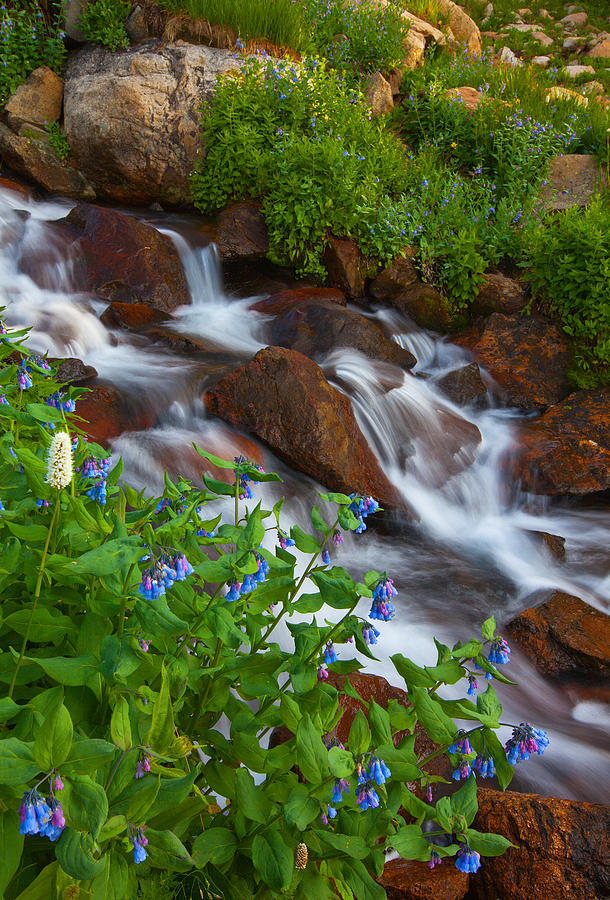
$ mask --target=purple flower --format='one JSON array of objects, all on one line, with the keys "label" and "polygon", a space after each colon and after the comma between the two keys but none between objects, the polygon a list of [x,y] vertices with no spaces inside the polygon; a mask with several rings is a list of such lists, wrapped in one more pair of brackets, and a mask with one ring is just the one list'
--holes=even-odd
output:
[{"label": "purple flower", "polygon": [[472,748],[467,737],[462,730],[458,734],[458,739],[448,748],[448,752],[455,753],[460,753],[467,755],[473,752]]},{"label": "purple flower", "polygon": [[434,869],[435,865],[440,865],[442,861],[438,853],[434,849],[431,853],[429,864],[428,862],[429,868]]},{"label": "purple flower", "polygon": [[321,555],[322,562],[326,565],[330,565],[331,561],[330,556],[330,554],[328,550],[324,550]]},{"label": "purple flower", "polygon": [[355,530],[357,534],[362,533],[367,527],[364,520],[367,516],[374,513],[380,509],[379,505],[371,496],[361,497],[351,494],[350,497],[351,502],[349,508],[354,514],[359,521],[359,525]]},{"label": "purple flower", "polygon": [[474,873],[480,868],[480,854],[470,848],[468,844],[462,844],[457,854],[455,864],[456,868],[465,873]]},{"label": "purple flower", "polygon": [[454,771],[452,776],[454,780],[458,781],[462,779],[467,779],[470,775],[472,770],[469,762],[466,758],[462,758],[459,762],[458,767]]},{"label": "purple flower", "polygon": [[476,691],[479,687],[478,681],[477,681],[476,677],[471,675],[468,680],[469,684],[467,691],[467,696],[475,696]]},{"label": "purple flower", "polygon": [[341,531],[337,530],[335,530],[332,537],[332,541],[335,546],[337,546],[344,542],[343,541],[344,539]]},{"label": "purple flower", "polygon": [[55,792],[63,790],[64,786],[64,784],[61,778],[58,774],[55,775],[54,784],[54,788]]},{"label": "purple flower", "polygon": [[508,761],[513,765],[523,760],[528,760],[531,753],[543,754],[550,741],[548,737],[544,731],[535,728],[529,723],[522,723],[517,727],[513,728],[513,732],[511,737],[505,745]]},{"label": "purple flower", "polygon": [[474,771],[483,778],[493,777],[496,772],[494,761],[492,757],[488,756],[477,755],[473,765]]},{"label": "purple flower", "polygon": [[294,540],[286,535],[285,532],[280,529],[279,528],[277,534],[279,546],[285,551],[287,547],[294,546],[295,544]]},{"label": "purple flower", "polygon": [[395,608],[389,598],[392,596],[398,596],[392,579],[384,575],[377,584],[373,592],[373,599],[371,609],[369,613],[369,618],[385,621],[389,621],[395,615]]},{"label": "purple flower", "polygon": [[143,652],[148,652],[149,648],[149,646],[148,642],[141,637],[139,636],[137,639],[140,647]]},{"label": "purple flower", "polygon": [[331,800],[334,804],[341,802],[343,793],[349,793],[349,783],[343,778],[341,779],[336,779]]},{"label": "purple flower", "polygon": [[139,829],[131,836],[134,852],[134,862],[138,864],[144,861],[147,857],[146,849],[144,849],[148,842],[141,829]]},{"label": "purple flower", "polygon": [[498,636],[492,642],[488,656],[488,660],[495,665],[498,664],[507,664],[510,660],[510,649],[508,644],[502,637]]},{"label": "purple flower", "polygon": [[379,805],[379,798],[373,786],[368,783],[359,787],[356,797],[357,803],[362,811],[365,811],[370,808],[377,808]]},{"label": "purple flower", "polygon": [[367,623],[362,626],[362,635],[364,640],[367,645],[373,645],[377,643],[380,632],[373,626]]}]

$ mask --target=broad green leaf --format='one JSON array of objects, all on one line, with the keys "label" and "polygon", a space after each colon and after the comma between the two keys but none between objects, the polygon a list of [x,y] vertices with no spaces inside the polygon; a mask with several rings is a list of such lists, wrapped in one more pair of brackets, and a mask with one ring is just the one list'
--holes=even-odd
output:
[{"label": "broad green leaf", "polygon": [[127,821],[125,816],[121,814],[110,817],[104,824],[100,830],[98,837],[99,843],[109,840],[123,833],[127,827]]},{"label": "broad green leaf", "polygon": [[172,703],[170,694],[168,677],[166,669],[162,667],[161,675],[162,679],[161,688],[153,708],[151,725],[145,742],[156,752],[163,756],[167,754],[174,742],[175,732]]},{"label": "broad green leaf", "polygon": [[69,775],[80,774],[78,775],[94,774],[98,768],[104,766],[115,753],[115,745],[100,739],[73,740],[71,749],[65,762],[62,767],[62,773]]},{"label": "broad green leaf", "polygon": [[482,652],[475,659],[476,664],[485,671],[490,673],[499,681],[506,684],[513,685],[518,684],[504,676],[501,671],[486,658]]},{"label": "broad green leaf", "polygon": [[455,658],[475,658],[482,650],[482,642],[473,638],[465,644],[456,644],[450,654]]},{"label": "broad green leaf", "polygon": [[35,611],[25,607],[10,614],[3,623],[22,636],[28,633],[29,643],[44,643],[57,641],[67,634],[75,631],[75,625],[69,617],[56,612],[52,613],[47,607],[38,607]]},{"label": "broad green leaf", "polygon": [[372,734],[372,738],[373,746],[377,747],[384,744],[388,744],[392,742],[392,736],[390,722],[390,718],[387,712],[372,699],[370,702],[368,719]]},{"label": "broad green leaf", "polygon": [[193,865],[193,861],[187,850],[175,834],[169,830],[158,830],[148,827],[146,833],[149,842],[147,847],[148,857],[147,862],[154,867],[172,871],[183,872],[189,871]]},{"label": "broad green leaf", "polygon": [[495,617],[491,616],[483,622],[481,629],[481,633],[484,641],[492,641],[495,635],[496,626]]},{"label": "broad green leaf", "polygon": [[154,777],[151,773],[140,780],[137,791],[130,800],[129,805],[125,814],[128,821],[137,826],[145,824],[147,814],[155,802],[160,788],[160,776]]},{"label": "broad green leaf", "polygon": [[61,868],[75,879],[86,880],[94,878],[103,870],[105,863],[104,858],[98,859],[93,855],[94,842],[90,834],[84,833],[66,826],[56,846],[56,855]]},{"label": "broad green leaf", "polygon": [[388,702],[387,710],[390,717],[391,726],[394,731],[412,731],[416,725],[417,719],[417,713],[413,706],[406,706],[393,697]]},{"label": "broad green leaf", "polygon": [[406,810],[415,818],[421,821],[425,818],[432,818],[435,812],[434,807],[426,803],[418,797],[403,784],[402,795],[402,803]]},{"label": "broad green leaf", "polygon": [[326,537],[330,531],[329,527],[321,515],[319,509],[319,505],[317,505],[312,508],[311,515],[311,519],[313,527],[317,530],[322,532]]},{"label": "broad green leaf", "polygon": [[500,835],[490,833],[488,834],[482,833],[474,829],[468,828],[466,832],[466,837],[471,848],[483,856],[497,856],[501,855],[508,849],[516,846],[504,837]]},{"label": "broad green leaf", "polygon": [[47,526],[36,524],[28,525],[24,525],[5,519],[6,526],[13,535],[30,544],[46,541],[48,530]]},{"label": "broad green leaf", "polygon": [[496,733],[493,729],[486,727],[480,731],[476,731],[470,736],[470,740],[473,747],[480,755],[490,755],[493,759],[496,769],[496,776],[502,790],[506,789],[510,783],[514,775],[514,770],[507,759],[505,750]]},{"label": "broad green leaf", "polygon": [[357,603],[358,597],[353,580],[348,575],[337,575],[333,573],[337,570],[334,569],[330,571],[320,571],[312,573],[311,579],[319,589],[325,603],[336,609],[349,609]]},{"label": "broad green leaf", "polygon": [[7,886],[19,867],[24,843],[24,836],[20,834],[20,821],[18,811],[14,808],[0,813],[0,897],[2,897]]},{"label": "broad green leaf", "polygon": [[368,751],[371,744],[371,732],[365,715],[362,710],[358,710],[351,726],[348,739],[348,747],[354,755],[359,755]]},{"label": "broad green leaf", "polygon": [[418,666],[402,654],[395,654],[390,657],[397,671],[409,686],[433,687],[435,683],[435,678],[424,669]]},{"label": "broad green leaf", "polygon": [[138,597],[134,607],[134,612],[146,634],[174,636],[183,634],[188,631],[188,625],[170,610],[165,596],[154,598]]},{"label": "broad green leaf", "polygon": [[451,804],[453,812],[464,816],[468,825],[472,822],[478,809],[477,792],[477,787],[475,775],[471,774],[456,793],[451,796]]},{"label": "broad green leaf", "polygon": [[499,724],[500,717],[502,712],[502,706],[492,685],[488,684],[486,691],[477,695],[477,701],[476,705],[479,712],[489,717],[494,721],[486,723],[494,727],[495,724]]},{"label": "broad green leaf", "polygon": [[401,828],[390,840],[391,845],[400,855],[403,859],[426,861],[430,859],[431,851],[431,846],[424,836],[419,825],[413,824]]},{"label": "broad green leaf", "polygon": [[308,554],[314,554],[318,552],[320,548],[319,541],[313,536],[304,532],[299,526],[295,524],[291,527],[290,534],[291,538],[293,539],[298,550]]},{"label": "broad green leaf", "polygon": [[364,859],[370,854],[370,847],[365,839],[357,835],[335,832],[329,829],[319,833],[319,837],[323,843],[342,854],[358,859]]},{"label": "broad green leaf", "polygon": [[459,663],[457,659],[453,659],[435,666],[430,667],[426,667],[426,671],[434,680],[434,682],[443,682],[449,684],[454,684],[466,675],[466,671]]},{"label": "broad green leaf", "polygon": [[73,733],[72,719],[66,707],[62,703],[57,710],[53,710],[46,718],[39,730],[34,745],[34,756],[42,771],[49,771],[62,765],[68,756],[72,745]]},{"label": "broad green leaf", "polygon": [[93,880],[91,884],[91,900],[123,900],[127,893],[128,887],[128,869],[126,860],[121,854],[114,852],[108,852],[104,858],[104,867]]},{"label": "broad green leaf", "polygon": [[123,751],[127,751],[131,749],[132,745],[132,738],[129,711],[129,704],[124,696],[120,696],[115,705],[112,715],[110,725],[111,736],[114,743],[117,747]]},{"label": "broad green leaf", "polygon": [[29,658],[29,662],[34,662],[42,668],[49,677],[60,684],[72,686],[85,686],[97,671],[97,662],[92,654],[87,654],[77,657]]},{"label": "broad green leaf", "polygon": [[197,444],[193,443],[192,445],[199,455],[212,462],[215,467],[226,469],[235,470],[237,463],[228,461],[201,449]]},{"label": "broad green leaf", "polygon": [[283,723],[295,734],[297,729],[298,724],[303,714],[300,706],[292,696],[288,693],[283,693],[280,704],[280,711]]},{"label": "broad green leaf", "polygon": [[59,865],[56,860],[43,868],[36,877],[18,896],[15,900],[49,900],[54,896],[57,873],[59,869]]},{"label": "broad green leaf", "polygon": [[443,829],[448,832],[453,832],[454,819],[452,807],[450,798],[445,796],[438,800],[435,807],[434,816]]},{"label": "broad green leaf", "polygon": [[355,515],[348,507],[340,506],[337,514],[339,523],[342,528],[347,531],[350,530],[354,531],[359,527],[360,523],[359,519]]},{"label": "broad green leaf", "polygon": [[288,825],[294,826],[300,831],[304,831],[310,823],[319,815],[320,807],[319,802],[312,797],[307,787],[301,784],[297,784],[293,789],[283,807],[284,814]]},{"label": "broad green leaf", "polygon": [[286,845],[279,831],[274,828],[269,828],[262,834],[257,834],[254,838],[252,845],[252,859],[255,867],[262,879],[272,890],[277,892],[287,890],[292,880],[294,865],[293,851]]},{"label": "broad green leaf", "polygon": [[372,877],[363,863],[359,859],[341,860],[341,869],[344,879],[353,891],[354,897],[358,900],[386,900],[386,892]]},{"label": "broad green leaf", "polygon": [[328,758],[328,752],[319,733],[316,729],[309,715],[305,714],[299,723],[296,732],[296,751],[297,763],[305,778],[313,784],[319,784],[329,775]]},{"label": "broad green leaf", "polygon": [[384,745],[378,747],[377,752],[380,758],[382,758],[391,771],[394,778],[406,782],[417,781],[421,776],[421,771],[416,764],[416,755],[407,751],[396,748],[391,743]]},{"label": "broad green leaf", "polygon": [[314,865],[310,864],[307,867],[297,887],[295,895],[295,900],[336,900],[337,894],[332,890],[331,882],[320,873]]},{"label": "broad green leaf", "polygon": [[194,842],[192,855],[198,868],[205,868],[209,862],[221,866],[231,861],[235,854],[237,847],[237,840],[235,834],[227,828],[209,828],[197,836]]},{"label": "broad green leaf", "polygon": [[13,701],[12,698],[5,697],[0,699],[0,722],[4,722],[11,719],[21,711],[22,707]]},{"label": "broad green leaf", "polygon": [[85,553],[70,563],[70,570],[77,574],[107,575],[119,571],[124,567],[136,562],[146,551],[145,546],[140,538],[136,536],[110,540],[96,548]]},{"label": "broad green leaf", "polygon": [[108,800],[103,787],[85,775],[66,775],[63,799],[65,795],[64,812],[68,825],[78,831],[90,833],[92,837],[96,839],[102,826],[106,821],[108,813]]},{"label": "broad green leaf", "polygon": [[434,742],[444,745],[450,745],[456,733],[456,727],[452,719],[444,713],[441,707],[427,692],[423,687],[412,687],[409,692],[409,696],[417,711],[419,720],[430,737]]},{"label": "broad green leaf", "polygon": [[343,749],[338,746],[333,746],[328,752],[328,760],[331,774],[338,778],[343,778],[348,779],[353,774],[355,767],[355,761],[353,755],[349,750]]},{"label": "broad green leaf", "polygon": [[319,496],[324,500],[328,502],[336,503],[342,505],[348,505],[352,502],[350,497],[344,493],[334,492],[330,492],[326,493],[318,492]]},{"label": "broad green leaf", "polygon": [[0,741],[0,784],[19,785],[28,781],[39,772],[40,768],[33,755],[33,743],[22,741],[16,738],[8,738]]},{"label": "broad green leaf", "polygon": [[252,776],[247,769],[240,767],[235,773],[236,804],[246,817],[261,824],[265,824],[272,808],[272,804],[264,794],[261,787],[256,786]]}]

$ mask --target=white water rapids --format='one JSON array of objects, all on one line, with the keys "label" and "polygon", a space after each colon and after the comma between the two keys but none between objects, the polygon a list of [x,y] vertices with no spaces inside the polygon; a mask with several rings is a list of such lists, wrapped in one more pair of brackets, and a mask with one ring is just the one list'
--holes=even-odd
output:
[{"label": "white water rapids", "polygon": [[[396,525],[395,533],[384,537],[370,530],[363,536],[349,536],[334,558],[358,579],[369,567],[389,571],[399,591],[396,619],[380,627],[379,662],[367,668],[399,683],[388,656],[401,651],[423,664],[436,662],[432,635],[448,643],[467,639],[492,612],[501,623],[560,588],[605,611],[610,603],[609,547],[610,512],[592,505],[561,505],[522,495],[516,485],[507,484],[499,462],[509,446],[518,411],[495,408],[465,410],[454,406],[435,385],[437,378],[470,360],[467,352],[420,331],[396,313],[380,310],[372,314],[392,337],[418,357],[417,378],[343,348],[320,361],[328,379],[350,397],[361,428],[386,473],[419,520],[417,527]],[[181,357],[126,331],[110,331],[98,320],[106,302],[73,290],[72,273],[75,248],[57,240],[47,224],[66,215],[71,205],[61,201],[39,203],[0,187],[0,302],[9,327],[32,327],[28,346],[52,356],[75,356],[96,367],[102,380],[115,384],[135,398],[145,396],[156,410],[156,426],[145,432],[125,433],[113,442],[113,453],[123,455],[127,481],[161,492],[164,468],[196,479],[201,468],[190,442],[229,458],[240,452],[243,439],[227,426],[208,417],[201,399],[210,373],[232,369],[266,345],[266,318],[250,309],[252,298],[237,298],[225,292],[214,248],[193,248],[169,216],[160,227],[177,243],[191,291],[191,305],[177,310],[172,329],[206,341],[215,350],[213,363]],[[518,786],[556,796],[600,802],[608,797],[608,710],[593,694],[585,699],[542,678],[514,646],[508,675],[521,684],[516,688],[497,686],[509,721],[528,720],[550,732],[551,745],[545,755],[518,766]],[[264,448],[258,447],[266,469],[282,474],[286,522],[297,521],[306,529],[318,485],[289,469]],[[566,563],[558,563],[549,555],[534,532],[548,532],[566,538]],[[481,440],[456,451],[452,428],[456,424],[461,435],[480,433]],[[265,488],[265,499],[275,500],[274,488]]]}]

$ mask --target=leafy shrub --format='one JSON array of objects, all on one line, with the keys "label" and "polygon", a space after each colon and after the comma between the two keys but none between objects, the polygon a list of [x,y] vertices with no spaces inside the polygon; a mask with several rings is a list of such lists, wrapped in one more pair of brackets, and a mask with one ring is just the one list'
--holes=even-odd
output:
[{"label": "leafy shrub", "polygon": [[65,54],[64,36],[58,27],[49,28],[37,3],[31,7],[7,9],[4,5],[0,10],[0,103],[4,103],[16,89],[37,68],[46,64],[60,75]]},{"label": "leafy shrub", "polygon": [[70,154],[70,146],[66,135],[57,121],[49,124],[45,124],[45,128],[49,138],[49,142],[58,158],[62,160],[66,159]]},{"label": "leafy shrub", "polygon": [[296,266],[303,273],[320,275],[324,272],[320,260],[330,232],[355,236],[364,251],[385,262],[405,243],[399,217],[393,216],[390,228],[383,210],[400,197],[406,183],[406,160],[403,148],[382,122],[372,121],[360,95],[339,75],[328,70],[323,62],[315,59],[301,63],[278,61],[249,63],[240,74],[230,73],[219,80],[216,96],[204,119],[203,138],[207,153],[199,158],[190,182],[194,204],[204,213],[212,212],[241,197],[262,197],[274,260]]},{"label": "leafy shrub", "polygon": [[574,340],[575,367],[572,376],[578,388],[591,388],[610,383],[610,210],[605,198],[600,198],[585,209],[574,207],[561,214],[548,217],[541,228],[531,236],[528,260],[531,269],[528,275],[532,284],[534,295],[541,300],[546,310],[559,320],[563,328]]},{"label": "leafy shrub", "polygon": [[[203,475],[202,487],[166,477],[163,498],[150,498],[119,482],[121,471],[98,446],[77,436],[71,415],[81,390],[62,391],[46,361],[28,355],[17,334],[5,335],[0,347],[4,433],[0,439],[0,586],[1,592],[0,679],[9,688],[0,704],[1,888],[11,896],[76,896],[76,888],[95,898],[157,897],[171,888],[168,875],[214,897],[331,897],[331,878],[346,896],[379,900],[385,895],[371,875],[381,873],[389,844],[405,857],[435,862],[450,856],[461,871],[477,871],[481,856],[501,854],[510,842],[470,827],[477,810],[476,778],[496,774],[503,788],[511,781],[513,764],[548,746],[545,733],[522,723],[503,747],[497,736],[502,707],[491,683],[480,694],[475,668],[502,683],[509,683],[500,670],[511,654],[490,618],[483,624],[481,636],[450,648],[438,642],[436,664],[421,667],[399,653],[392,660],[408,688],[411,707],[391,700],[385,709],[372,700],[355,718],[345,747],[334,738],[342,694],[356,695],[348,680],[340,692],[328,680],[328,669],[345,676],[362,666],[346,652],[350,641],[368,659],[380,634],[372,623],[393,618],[396,589],[386,573],[368,572],[360,584],[328,556],[336,554],[344,529],[361,533],[378,505],[370,498],[325,493],[311,514],[312,530],[281,530],[281,499],[268,511],[252,497],[256,482],[280,480],[241,457],[230,464],[199,450],[204,461],[227,471],[228,483]],[[428,764],[443,753],[461,787],[450,796],[432,796],[445,779],[429,772]],[[414,750],[414,728],[423,729],[438,747],[422,759]],[[284,744],[265,750],[265,735],[276,726],[286,726],[292,735]],[[463,699],[443,699],[443,687],[461,683],[467,688]],[[271,636],[283,619],[291,636],[282,647]],[[315,614],[324,607],[337,611],[338,621],[319,624]],[[453,717],[472,723],[467,732],[458,732]],[[273,551],[261,543],[271,534],[278,536]],[[369,620],[356,611],[370,602]],[[297,566],[293,545],[307,561]],[[423,790],[424,800],[410,788],[415,782]],[[416,820],[406,825],[401,808]],[[397,731],[408,735],[396,746]]]},{"label": "leafy shrub", "polygon": [[120,48],[125,48],[130,44],[125,27],[125,23],[131,8],[130,0],[90,0],[83,9],[80,21],[81,28],[87,39],[94,43],[101,43],[114,52]]}]

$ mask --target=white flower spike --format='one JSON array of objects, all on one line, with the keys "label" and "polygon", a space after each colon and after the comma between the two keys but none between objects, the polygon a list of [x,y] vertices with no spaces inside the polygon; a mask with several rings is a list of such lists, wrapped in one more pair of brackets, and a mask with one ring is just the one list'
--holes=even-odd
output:
[{"label": "white flower spike", "polygon": [[73,471],[71,441],[69,434],[62,431],[54,435],[49,449],[47,474],[46,479],[47,483],[60,490],[71,482],[73,475]]}]

